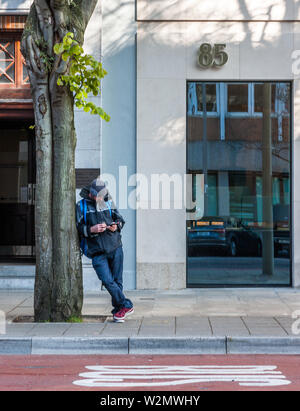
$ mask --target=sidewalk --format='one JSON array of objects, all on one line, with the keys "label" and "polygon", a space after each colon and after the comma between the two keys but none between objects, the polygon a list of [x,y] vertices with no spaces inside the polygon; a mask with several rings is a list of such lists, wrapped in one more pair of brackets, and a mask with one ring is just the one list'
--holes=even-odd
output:
[{"label": "sidewalk", "polygon": [[225,354],[252,353],[275,354],[300,354],[300,335],[293,334],[292,325],[296,319],[291,317],[296,310],[300,310],[300,289],[280,288],[273,289],[259,288],[251,289],[188,289],[177,291],[145,291],[141,290],[127,291],[126,295],[134,302],[135,313],[122,324],[112,323],[110,297],[106,291],[85,295],[83,311],[83,316],[105,316],[104,322],[64,323],[12,323],[13,319],[19,316],[33,316],[33,293],[22,291],[0,291],[0,308],[6,315],[6,327],[5,334],[0,334],[0,354],[168,354]]}]

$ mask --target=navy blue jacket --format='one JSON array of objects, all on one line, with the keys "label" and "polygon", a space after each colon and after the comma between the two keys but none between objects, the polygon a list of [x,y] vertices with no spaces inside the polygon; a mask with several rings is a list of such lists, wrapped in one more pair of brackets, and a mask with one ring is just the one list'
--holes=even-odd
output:
[{"label": "navy blue jacket", "polygon": [[[99,254],[107,254],[112,252],[117,248],[122,245],[121,238],[121,230],[124,226],[125,222],[118,210],[113,206],[110,211],[109,208],[104,208],[100,210],[97,210],[95,201],[89,197],[89,187],[85,187],[80,191],[80,196],[85,199],[87,206],[86,225],[84,221],[84,216],[81,210],[80,201],[76,203],[76,223],[79,234],[87,239],[88,251],[88,256],[91,258]],[[91,233],[90,228],[95,225],[100,224],[105,222],[108,225],[113,222],[117,222],[118,224],[116,232],[112,232],[108,229],[101,233]]]}]

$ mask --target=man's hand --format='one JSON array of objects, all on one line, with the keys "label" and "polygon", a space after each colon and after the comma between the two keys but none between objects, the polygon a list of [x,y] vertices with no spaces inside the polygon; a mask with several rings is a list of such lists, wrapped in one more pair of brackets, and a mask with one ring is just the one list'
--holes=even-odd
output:
[{"label": "man's hand", "polygon": [[95,225],[90,228],[91,233],[101,233],[105,231],[107,227],[105,223],[103,223]]},{"label": "man's hand", "polygon": [[117,224],[112,224],[112,225],[107,227],[110,231],[115,232],[117,229]]}]

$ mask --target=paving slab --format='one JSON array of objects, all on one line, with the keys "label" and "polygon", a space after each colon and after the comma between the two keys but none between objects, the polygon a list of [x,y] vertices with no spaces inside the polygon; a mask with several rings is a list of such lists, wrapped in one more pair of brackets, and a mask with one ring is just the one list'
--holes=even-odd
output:
[{"label": "paving slab", "polygon": [[27,336],[34,327],[36,325],[33,323],[10,323],[5,325],[5,334],[1,334],[8,337],[22,337]]},{"label": "paving slab", "polygon": [[175,327],[175,316],[170,317],[160,316],[156,316],[154,317],[144,317],[143,320],[143,326],[148,326],[152,327],[157,326],[167,327],[168,326]]},{"label": "paving slab", "polygon": [[175,337],[175,328],[169,329],[171,328],[163,328],[151,327],[153,328],[148,327],[144,327],[139,330],[138,335],[140,337]]},{"label": "paving slab", "polygon": [[236,316],[247,315],[247,313],[244,304],[235,297],[231,297],[229,296],[225,297],[223,296],[216,298],[210,296],[208,297],[198,299],[197,307],[195,311],[197,315],[208,316],[221,316],[219,315],[228,316]]},{"label": "paving slab", "polygon": [[278,322],[288,335],[296,337],[300,337],[300,324],[299,319],[296,323],[296,318],[286,317],[275,317],[275,320]]},{"label": "paving slab", "polygon": [[7,320],[12,320],[18,317],[23,316],[33,316],[34,314],[34,312],[33,307],[21,307],[19,306],[6,313],[6,316]]},{"label": "paving slab", "polygon": [[124,337],[137,336],[141,323],[142,319],[137,320],[131,319],[123,323],[116,323],[111,320],[106,321],[105,325],[101,332],[101,337],[108,336],[115,337],[119,336],[120,337]]},{"label": "paving slab", "polygon": [[1,301],[1,311],[2,311],[6,314],[15,309],[16,307],[15,308],[15,303],[2,303]]},{"label": "paving slab", "polygon": [[106,329],[103,331],[102,331],[100,335],[104,338],[105,337],[124,337],[128,338],[131,337],[138,336],[138,329],[136,328],[116,328],[114,329]]},{"label": "paving slab", "polygon": [[153,337],[162,336],[175,336],[175,317],[157,317],[149,318],[145,317],[147,318],[143,318],[138,334],[140,336],[155,336]]},{"label": "paving slab", "polygon": [[56,337],[63,336],[66,331],[71,327],[71,323],[36,323],[35,322],[34,327],[26,334],[32,337]]},{"label": "paving slab", "polygon": [[244,322],[251,335],[264,336],[264,335],[275,336],[286,336],[287,334],[283,327],[273,318],[263,317],[243,317]]},{"label": "paving slab", "polygon": [[90,337],[90,338],[99,336],[103,329],[105,325],[104,323],[73,323],[64,333],[64,337]]},{"label": "paving slab", "polygon": [[213,336],[226,336],[228,335],[233,336],[246,336],[250,335],[249,329],[246,326],[244,322],[241,317],[231,317],[216,316],[212,317],[209,317],[209,321],[211,325]]},{"label": "paving slab", "polygon": [[200,317],[184,316],[176,317],[175,332],[176,336],[192,336],[196,337],[196,336],[200,337],[201,335],[208,336],[212,336],[212,331],[210,323],[208,317]]},{"label": "paving slab", "polygon": [[29,291],[11,290],[0,290],[0,301],[4,303],[6,302],[10,302],[12,299],[18,304],[19,304],[24,301],[30,299],[32,300],[33,298],[33,292]]}]

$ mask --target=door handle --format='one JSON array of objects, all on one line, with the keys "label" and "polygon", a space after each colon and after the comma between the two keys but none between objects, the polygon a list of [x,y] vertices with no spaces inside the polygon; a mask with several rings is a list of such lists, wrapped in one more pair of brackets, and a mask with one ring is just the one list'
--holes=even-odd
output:
[{"label": "door handle", "polygon": [[36,197],[36,184],[32,184],[32,204],[35,205]]},{"label": "door handle", "polygon": [[32,184],[28,184],[28,205],[32,205],[33,203],[33,189]]}]

